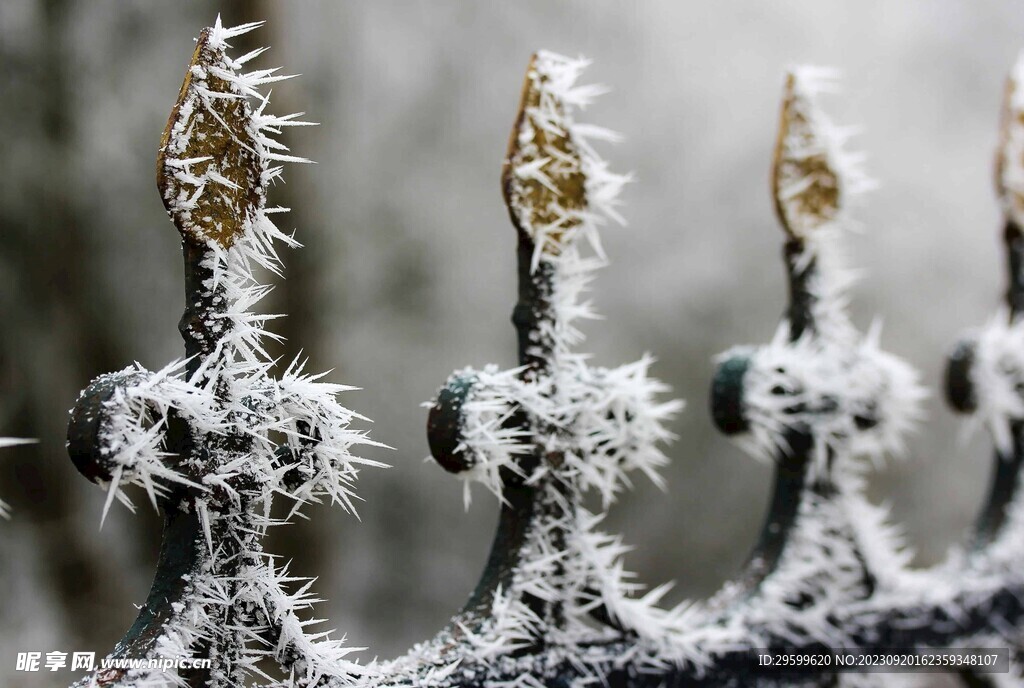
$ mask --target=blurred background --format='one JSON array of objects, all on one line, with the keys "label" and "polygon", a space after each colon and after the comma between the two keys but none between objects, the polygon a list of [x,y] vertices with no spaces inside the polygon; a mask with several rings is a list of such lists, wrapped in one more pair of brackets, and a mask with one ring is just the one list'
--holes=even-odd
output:
[{"label": "blurred background", "polygon": [[[467,597],[485,560],[498,509],[481,488],[467,514],[459,482],[428,462],[423,402],[454,368],[488,363],[513,366],[514,236],[499,194],[500,165],[529,55],[539,47],[594,58],[586,78],[614,89],[580,118],[624,132],[626,143],[602,149],[617,169],[636,173],[625,195],[628,227],[608,229],[603,239],[613,264],[599,275],[592,293],[605,319],[586,328],[598,364],[618,365],[650,351],[660,359],[654,370],[689,406],[676,422],[666,493],[642,482],[615,507],[607,525],[636,546],[627,563],[650,584],[676,579],[672,601],[709,595],[743,563],[760,526],[772,475],[712,430],[706,404],[713,355],[735,344],[764,342],[772,335],[784,302],[780,233],[772,214],[767,177],[784,68],[797,61],[834,65],[846,73],[845,94],[824,101],[836,121],[865,125],[854,145],[869,154],[869,169],[882,185],[857,210],[865,231],[849,238],[850,261],[864,269],[852,306],[858,325],[884,318],[884,347],[913,361],[933,391],[941,381],[944,355],[962,329],[983,323],[996,306],[1004,279],[990,169],[1004,77],[1024,40],[1024,14],[1014,2],[908,1],[709,3],[522,0],[518,2],[191,2],[3,0],[0,14],[0,435],[38,437],[39,444],[0,453],[0,495],[14,507],[0,531],[0,686],[67,685],[72,675],[14,673],[17,651],[109,651],[147,595],[159,543],[159,517],[143,506],[135,517],[117,505],[100,531],[103,492],[78,475],[63,450],[67,411],[91,377],[137,362],[155,369],[183,353],[176,325],[183,304],[178,234],[166,218],[153,181],[157,144],[199,31],[222,12],[226,24],[270,20],[238,49],[272,45],[259,66],[281,65],[302,78],[274,86],[274,112],[304,111],[322,126],[288,132],[292,149],[320,164],[290,168],[270,200],[295,209],[281,224],[307,246],[284,256],[288,270],[265,309],[290,314],[274,328],[289,339],[281,354],[309,353],[313,369],[333,369],[329,379],[364,388],[344,395],[346,404],[375,420],[371,434],[395,450],[366,452],[394,467],[362,474],[360,520],[333,509],[311,509],[312,520],[276,532],[270,549],[295,559],[295,572],[318,576],[323,615],[369,658],[393,656],[435,632]],[[962,425],[933,392],[927,422],[910,441],[907,456],[875,474],[872,496],[890,503],[922,565],[934,564],[963,536],[982,500],[991,468],[986,439],[960,440]]]}]

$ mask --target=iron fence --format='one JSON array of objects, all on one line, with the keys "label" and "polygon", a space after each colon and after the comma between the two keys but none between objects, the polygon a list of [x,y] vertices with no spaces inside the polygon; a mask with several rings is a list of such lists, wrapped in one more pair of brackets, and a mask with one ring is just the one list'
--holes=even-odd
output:
[{"label": "iron fence", "polygon": [[[845,314],[849,280],[838,253],[850,199],[870,184],[819,107],[816,95],[833,77],[822,69],[798,68],[787,79],[773,169],[775,208],[785,231],[784,256],[790,287],[788,311],[770,344],[732,349],[720,358],[710,394],[715,425],[775,466],[774,493],[759,543],[745,568],[712,599],[667,609],[658,605],[666,586],[646,591],[622,566],[622,539],[598,530],[603,513],[638,471],[657,481],[670,419],[681,407],[649,373],[651,358],[613,368],[595,368],[581,351],[577,321],[594,313],[584,295],[595,270],[605,263],[598,229],[618,217],[616,195],[628,177],[611,172],[594,147],[614,134],[574,119],[598,92],[576,82],[586,63],[541,51],[530,60],[502,174],[502,187],[517,239],[519,290],[513,318],[519,345],[519,367],[466,369],[449,376],[428,411],[428,439],[436,463],[468,482],[481,482],[499,498],[501,513],[488,564],[468,602],[437,635],[394,661],[357,662],[349,645],[320,632],[306,616],[316,597],[260,544],[268,529],[289,521],[304,503],[327,501],[349,509],[359,471],[374,464],[357,456],[371,438],[349,426],[359,415],[336,402],[343,387],[323,382],[296,360],[278,379],[264,347],[266,318],[253,310],[267,290],[254,277],[257,266],[279,271],[275,244],[297,244],[276,228],[266,194],[286,163],[301,162],[273,137],[301,120],[269,114],[261,87],[282,77],[270,70],[243,71],[255,53],[231,59],[229,42],[258,25],[225,28],[219,23],[201,33],[161,143],[156,180],[167,211],[182,237],[185,270],[184,359],[153,373],[137,366],[97,378],[81,395],[71,414],[67,449],[79,472],[108,491],[107,508],[135,484],[164,515],[163,541],[152,591],[112,658],[204,658],[211,665],[193,669],[105,668],[80,679],[78,686],[267,686],[877,685],[883,677],[868,666],[837,667],[843,656],[927,657],[941,649],[968,685],[1020,684],[1024,588],[1020,542],[1024,521],[1019,489],[1024,421],[1024,275],[1021,270],[1024,212],[1024,106],[1015,76],[1008,83],[997,178],[1005,210],[1010,279],[1005,309],[951,354],[946,387],[953,408],[976,415],[994,433],[996,475],[973,540],[935,570],[914,570],[885,512],[864,497],[864,476],[875,461],[900,450],[923,392],[911,367],[880,349],[877,331],[858,333]],[[971,664],[969,648],[1009,648],[999,667]],[[284,520],[271,515],[275,500],[292,507]],[[586,493],[599,495],[601,510],[585,508]]]}]

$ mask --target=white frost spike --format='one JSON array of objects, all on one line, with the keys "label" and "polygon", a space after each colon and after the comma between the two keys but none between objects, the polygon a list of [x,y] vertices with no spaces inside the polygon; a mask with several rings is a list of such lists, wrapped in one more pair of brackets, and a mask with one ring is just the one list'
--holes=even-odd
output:
[{"label": "white frost spike", "polygon": [[974,360],[970,370],[971,380],[977,407],[971,418],[987,427],[1001,456],[1008,457],[1012,454],[1013,444],[1011,423],[1024,419],[1024,369],[1024,319],[1012,320],[1006,309],[1001,309],[974,337]]},{"label": "white frost spike", "polygon": [[783,323],[771,344],[760,348],[740,347],[722,354],[717,360],[738,356],[749,356],[750,366],[744,377],[744,413],[749,423],[749,434],[738,436],[737,441],[755,457],[770,461],[790,449],[783,440],[788,429],[802,425],[809,427],[819,441],[815,448],[815,464],[823,470],[830,455],[866,459],[868,464],[877,466],[886,455],[899,455],[904,448],[904,435],[921,417],[920,405],[926,395],[915,370],[900,359],[877,348],[877,330],[851,348],[838,348],[808,334],[793,343],[788,341],[788,327]]}]

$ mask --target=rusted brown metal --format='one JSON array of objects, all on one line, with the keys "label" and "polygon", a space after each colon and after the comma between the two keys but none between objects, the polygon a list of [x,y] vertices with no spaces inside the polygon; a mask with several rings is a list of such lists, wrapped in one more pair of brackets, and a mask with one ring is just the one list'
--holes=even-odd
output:
[{"label": "rusted brown metal", "polygon": [[834,219],[842,201],[840,178],[820,133],[812,122],[811,106],[806,95],[799,89],[796,74],[787,74],[773,161],[771,182],[776,214],[783,227],[793,238],[805,239],[808,232]]},{"label": "rusted brown metal", "polygon": [[[252,220],[259,202],[262,169],[258,154],[246,141],[249,137],[250,114],[244,98],[230,82],[218,75],[224,55],[210,48],[210,29],[206,29],[200,35],[177,99],[163,133],[157,159],[157,185],[167,211],[184,239],[196,245],[212,241],[228,249],[244,231],[247,222]],[[177,142],[186,139],[188,144],[176,150]],[[205,101],[206,108],[195,108],[197,101]],[[188,137],[172,134],[191,131]]]},{"label": "rusted brown metal", "polygon": [[994,164],[995,189],[1007,219],[1017,228],[1020,224],[1020,219],[1024,213],[1024,198],[1019,187],[1015,189],[1008,178],[1013,168],[1020,169],[1024,166],[1024,150],[1021,139],[1024,134],[1024,109],[1017,101],[1021,99],[1020,91],[1022,84],[1018,83],[1016,74],[1011,74],[1006,79],[1000,115],[998,139]]},{"label": "rusted brown metal", "polygon": [[[587,207],[586,179],[575,143],[568,132],[556,126],[543,126],[537,117],[541,105],[542,91],[541,86],[547,78],[537,70],[538,55],[534,55],[528,66],[522,89],[520,103],[510,137],[502,171],[502,188],[513,225],[532,239],[536,239],[535,227],[554,226],[559,228],[545,233],[547,240],[541,249],[553,255],[558,255],[560,240],[566,231],[579,224],[579,219],[571,217],[566,219],[562,213],[554,212],[555,208],[582,211]],[[524,179],[514,173],[517,168],[535,166],[548,183],[536,178]],[[564,112],[564,105],[556,102],[549,104],[558,112]]]}]

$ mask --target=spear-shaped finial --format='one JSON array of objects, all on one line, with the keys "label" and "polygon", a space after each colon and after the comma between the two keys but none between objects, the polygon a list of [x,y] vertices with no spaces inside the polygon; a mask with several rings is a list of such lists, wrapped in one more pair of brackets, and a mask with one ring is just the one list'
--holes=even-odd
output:
[{"label": "spear-shaped finial", "polygon": [[[355,480],[361,465],[377,464],[351,455],[351,448],[366,442],[362,433],[348,427],[355,414],[340,405],[335,396],[346,388],[320,381],[296,360],[279,379],[269,375],[274,363],[265,351],[264,316],[253,309],[269,289],[255,280],[256,265],[280,272],[275,243],[296,244],[276,228],[269,215],[284,209],[267,207],[266,187],[282,172],[277,162],[304,160],[283,154],[288,149],[273,137],[284,127],[302,124],[293,116],[266,115],[267,100],[256,88],[279,78],[270,70],[242,71],[241,66],[261,51],[232,60],[228,41],[260,24],[224,28],[219,21],[202,32],[167,127],[158,157],[158,184],[168,212],[184,239],[186,311],[180,325],[188,358],[154,373],[137,366],[95,379],[75,404],[68,430],[68,452],[81,474],[108,489],[108,508],[115,497],[130,504],[122,487],[139,484],[164,514],[164,539],[152,590],[135,623],[115,649],[112,657],[190,659],[177,672],[152,667],[106,669],[82,679],[78,685],[130,686],[181,685],[217,688],[250,684],[253,676],[265,676],[266,660],[276,661],[295,688],[324,685],[329,677],[346,684],[366,671],[345,658],[351,650],[340,640],[306,628],[312,622],[299,616],[316,601],[309,588],[262,548],[267,529],[288,522],[303,503],[329,501],[351,510]],[[292,510],[284,519],[277,517],[272,501],[286,497]]]},{"label": "spear-shaped finial", "polygon": [[558,255],[562,241],[571,239],[571,232],[581,224],[581,214],[587,210],[586,176],[583,170],[578,149],[567,128],[565,106],[553,93],[561,84],[551,83],[552,72],[544,68],[551,55],[537,54],[531,58],[523,86],[520,105],[510,137],[507,154],[502,171],[502,185],[505,199],[513,224],[533,241],[541,252]]},{"label": "spear-shaped finial", "polygon": [[228,38],[223,30],[217,35],[211,27],[200,34],[177,99],[163,133],[157,160],[157,184],[167,211],[184,238],[194,243],[213,241],[228,249],[244,231],[245,225],[255,217],[265,185],[262,175],[265,161],[247,141],[251,139],[252,113],[241,90],[221,45],[211,45],[212,35],[221,40]]},{"label": "spear-shaped finial", "polygon": [[621,140],[616,133],[603,128],[574,122],[570,111],[585,107],[597,96],[607,92],[601,85],[576,86],[576,79],[589,64],[589,60],[568,58],[541,50],[531,58],[524,81],[519,109],[512,129],[502,172],[503,193],[514,226],[535,245],[536,251],[532,264],[535,269],[541,254],[556,256],[582,232],[599,248],[596,227],[607,217],[623,222],[616,210],[619,191],[631,176],[612,173],[589,145],[589,139]]},{"label": "spear-shaped finial", "polygon": [[[261,26],[262,21],[229,28],[223,27],[218,19],[216,26],[202,30],[176,101],[163,133],[157,160],[157,184],[167,211],[184,238],[194,244],[212,241],[224,248],[230,248],[259,217],[268,184],[280,175],[282,168],[269,165],[275,162],[311,162],[307,159],[285,154],[287,148],[273,138],[284,126],[306,126],[312,124],[298,120],[302,112],[277,118],[263,113],[269,98],[258,91],[260,86],[292,78],[278,73],[278,68],[250,71],[240,78],[239,68],[266,50],[262,48],[232,60],[225,51],[229,40]],[[256,109],[250,108],[250,98],[260,103]]]},{"label": "spear-shaped finial", "polygon": [[[832,87],[833,70],[801,66],[787,75],[772,177],[776,212],[789,237],[784,248],[791,296],[787,315],[769,346],[737,348],[721,356],[712,389],[712,414],[720,430],[738,438],[754,456],[774,460],[776,468],[774,495],[762,534],[739,585],[727,588],[714,604],[725,607],[739,599],[804,596],[809,604],[827,606],[837,599],[859,599],[873,586],[875,572],[898,573],[902,555],[896,540],[884,537],[880,524],[877,546],[863,553],[859,527],[831,505],[840,499],[864,504],[860,481],[860,458],[876,459],[901,448],[903,434],[915,417],[921,393],[912,370],[903,362],[879,349],[877,328],[864,337],[849,322],[845,305],[843,267],[834,259],[837,229],[843,227],[846,198],[866,185],[856,166],[857,158],[842,151],[843,133],[830,123],[815,103],[814,94]],[[828,523],[828,539],[814,535],[821,523]],[[840,556],[849,557],[850,567],[834,566]]]},{"label": "spear-shaped finial", "polygon": [[945,384],[947,400],[955,411],[972,415],[975,421],[985,425],[991,434],[996,448],[995,468],[987,499],[975,527],[973,563],[999,561],[1016,565],[1020,561],[1016,546],[1020,539],[1019,518],[1014,514],[1021,512],[1020,477],[1024,464],[1024,323],[1021,317],[1024,312],[1024,204],[1024,58],[1021,54],[1006,81],[995,161],[995,187],[1004,215],[1004,233],[1008,273],[1005,303],[986,326],[960,340],[948,358]]},{"label": "spear-shaped finial", "polygon": [[785,230],[794,238],[805,239],[813,232],[836,221],[850,196],[870,186],[870,182],[859,170],[860,156],[843,151],[841,145],[851,131],[835,127],[816,105],[816,94],[833,90],[838,74],[834,69],[804,66],[791,69],[787,75],[774,156],[771,181],[776,213]]},{"label": "spear-shaped finial", "polygon": [[995,185],[1007,222],[1012,224],[1019,233],[1024,224],[1024,53],[1018,59],[1006,81],[1002,107],[999,137],[995,163]]},{"label": "spear-shaped finial", "polygon": [[[575,122],[572,114],[604,88],[574,85],[587,62],[540,51],[531,59],[502,174],[504,196],[518,235],[519,295],[513,317],[520,343],[520,367],[500,373],[496,366],[456,372],[439,392],[427,420],[431,450],[438,463],[468,480],[481,481],[502,498],[502,512],[488,566],[465,609],[436,640],[440,658],[460,643],[467,643],[478,670],[492,671],[494,648],[505,654],[550,643],[584,643],[595,624],[606,631],[653,637],[673,622],[674,616],[653,606],[664,588],[633,598],[635,587],[622,572],[620,540],[595,531],[600,517],[583,507],[583,492],[595,490],[607,506],[628,483],[627,472],[639,469],[657,480],[656,471],[666,460],[658,445],[672,437],[663,424],[681,408],[679,403],[655,401],[665,387],[648,376],[650,357],[615,369],[594,368],[574,348],[582,338],[572,322],[591,313],[580,297],[594,269],[604,264],[596,235],[603,216],[617,219],[615,195],[629,177],[612,173],[587,143],[588,138],[616,138],[609,131]],[[598,255],[583,255],[587,244],[577,239],[585,236]]]}]

